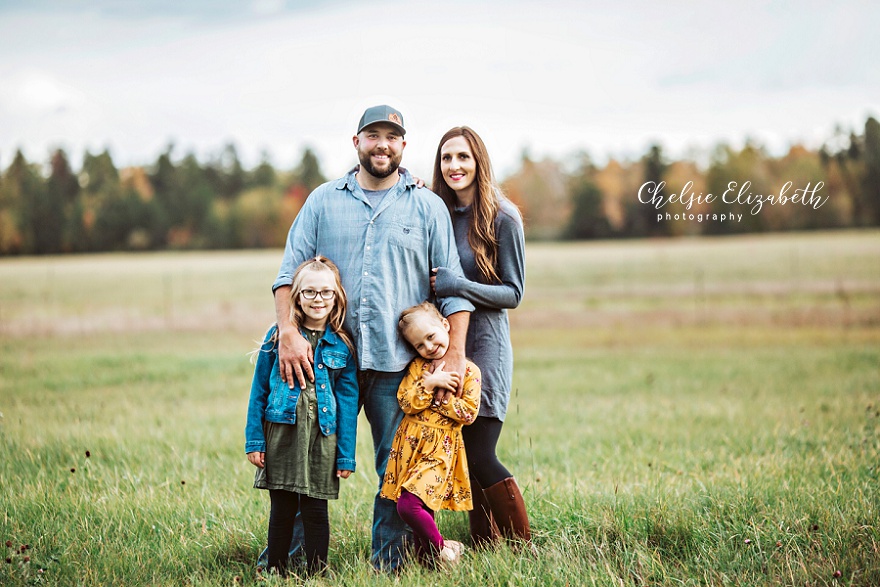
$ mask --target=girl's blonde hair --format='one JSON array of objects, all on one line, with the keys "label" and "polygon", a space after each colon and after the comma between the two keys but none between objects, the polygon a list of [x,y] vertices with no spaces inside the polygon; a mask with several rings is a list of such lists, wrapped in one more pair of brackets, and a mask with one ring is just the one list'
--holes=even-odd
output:
[{"label": "girl's blonde hair", "polygon": [[[356,352],[351,337],[344,328],[344,322],[347,305],[347,298],[341,280],[341,276],[337,266],[328,258],[319,255],[304,262],[297,267],[292,280],[290,298],[290,313],[289,318],[293,324],[300,326],[304,319],[304,313],[298,303],[298,299],[302,288],[303,277],[306,271],[330,271],[334,276],[335,304],[328,317],[328,323],[332,331],[341,338],[352,353]],[[262,344],[249,353],[251,363],[255,362],[257,354],[261,351]],[[269,342],[277,345],[278,337],[278,331],[276,330]]]},{"label": "girl's blonde hair", "polygon": [[302,325],[305,317],[301,307],[298,303],[305,273],[309,271],[321,272],[328,271],[334,275],[335,304],[328,316],[328,323],[332,331],[339,336],[350,350],[354,353],[354,347],[350,337],[344,328],[344,323],[347,305],[347,297],[341,281],[341,276],[336,264],[326,257],[319,255],[304,262],[297,267],[292,280],[290,298],[290,321],[298,326]]},{"label": "girl's blonde hair", "polygon": [[476,263],[484,283],[500,283],[500,278],[496,270],[498,251],[498,241],[495,231],[495,222],[499,209],[500,199],[504,197],[501,189],[494,177],[487,149],[479,135],[470,126],[453,127],[443,135],[437,148],[433,176],[432,190],[444,200],[451,214],[457,202],[455,191],[449,187],[442,175],[441,164],[441,151],[444,144],[452,138],[462,137],[467,141],[476,163],[475,196],[472,206],[473,212],[468,231],[468,243],[473,251]]},{"label": "girl's blonde hair", "polygon": [[441,325],[445,319],[433,303],[426,301],[406,309],[401,313],[398,324],[398,328],[401,333],[405,332],[406,328],[415,321],[420,314],[425,315]]}]

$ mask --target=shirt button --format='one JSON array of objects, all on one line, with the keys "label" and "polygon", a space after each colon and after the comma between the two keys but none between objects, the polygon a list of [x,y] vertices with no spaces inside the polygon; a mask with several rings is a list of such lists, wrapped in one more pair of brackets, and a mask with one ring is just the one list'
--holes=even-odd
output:
[{"label": "shirt button", "polygon": [[322,410],[322,412],[326,413],[327,411],[327,407],[323,407]]},{"label": "shirt button", "polygon": [[368,276],[369,274],[366,270],[364,273],[364,276]]},{"label": "shirt button", "polygon": [[370,250],[371,248],[368,244],[366,247],[367,250]]},{"label": "shirt button", "polygon": [[322,384],[321,387],[321,389],[326,389],[326,385],[324,384]]},{"label": "shirt button", "polygon": [[362,302],[366,302],[367,300],[367,298],[362,298]]},{"label": "shirt button", "polygon": [[319,369],[323,369],[324,365],[323,367],[323,364],[319,364],[318,367]]}]

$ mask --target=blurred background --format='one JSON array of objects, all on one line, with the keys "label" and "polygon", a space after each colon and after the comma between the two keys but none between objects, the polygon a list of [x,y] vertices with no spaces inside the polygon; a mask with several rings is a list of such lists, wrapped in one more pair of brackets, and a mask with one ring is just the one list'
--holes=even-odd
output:
[{"label": "blurred background", "polygon": [[[762,585],[880,585],[878,507],[880,496],[880,158],[880,4],[867,2],[597,2],[256,0],[0,0],[0,452],[0,542],[9,541],[0,585],[255,584],[253,564],[264,543],[266,496],[249,489],[253,471],[242,455],[242,431],[252,370],[247,357],[274,318],[271,289],[289,226],[313,187],[344,174],[358,161],[351,140],[364,107],[388,102],[403,111],[408,132],[403,165],[429,181],[439,138],[451,126],[469,124],[486,140],[499,181],[524,214],[527,238],[525,297],[510,317],[517,366],[500,452],[523,485],[541,554],[537,559],[504,550],[475,554],[455,573],[457,584]],[[384,584],[368,564],[373,468],[360,463],[333,515],[332,563],[340,585]],[[667,182],[663,193],[722,194],[731,181],[763,196],[816,186],[822,206],[736,204],[666,205],[662,214],[741,214],[739,221],[665,219],[637,196],[645,182]],[[440,516],[444,534],[467,540],[465,517]],[[369,425],[361,421],[358,453],[370,454]],[[415,569],[401,576],[405,584],[436,584]]]},{"label": "blurred background", "polygon": [[[530,240],[665,236],[869,226],[880,224],[880,72],[871,57],[880,54],[880,7],[870,2],[735,3],[569,2],[461,2],[430,3],[275,0],[168,1],[0,1],[0,255],[101,251],[278,247],[308,192],[325,180],[339,177],[357,162],[351,139],[363,108],[387,102],[403,111],[408,131],[404,165],[429,181],[438,139],[450,126],[468,124],[485,138],[499,179],[524,214]],[[637,201],[638,188],[646,181],[666,181],[668,194],[693,181],[692,192],[722,194],[729,181],[750,182],[753,194],[776,194],[788,180],[797,188],[824,182],[820,195],[829,199],[820,209],[792,205],[767,207],[753,216],[749,206],[698,206],[688,212],[744,213],[741,222],[656,221],[656,210]],[[663,212],[684,211],[671,204]]]}]

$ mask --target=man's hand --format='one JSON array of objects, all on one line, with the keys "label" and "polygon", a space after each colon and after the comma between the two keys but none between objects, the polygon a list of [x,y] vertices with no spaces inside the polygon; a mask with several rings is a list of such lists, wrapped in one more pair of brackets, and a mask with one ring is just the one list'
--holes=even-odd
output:
[{"label": "man's hand", "polygon": [[455,352],[450,348],[442,359],[436,360],[441,362],[435,365],[435,370],[442,369],[445,365],[449,365],[449,372],[455,373],[456,377],[455,386],[447,389],[437,389],[435,395],[435,406],[442,404],[446,405],[453,396],[461,398],[463,391],[463,387],[464,375],[466,367],[466,360],[464,354],[460,352]]},{"label": "man's hand", "polygon": [[[466,360],[465,353],[466,337],[469,324],[470,312],[464,311],[460,311],[446,317],[450,324],[450,343],[447,351],[442,360],[449,366],[449,370],[460,374],[460,379],[454,396],[461,398],[463,392],[463,386],[466,369]],[[440,360],[434,360],[435,369]]]},{"label": "man's hand", "polygon": [[299,381],[301,390],[306,388],[306,376],[310,382],[314,382],[314,374],[312,366],[314,359],[312,346],[299,332],[293,325],[289,325],[283,330],[279,329],[279,348],[278,353],[281,377],[288,384],[291,389],[295,387],[295,380]]},{"label": "man's hand", "polygon": [[302,389],[306,387],[306,378],[314,383],[314,375],[312,367],[313,359],[313,352],[310,344],[300,333],[295,325],[291,323],[290,314],[290,300],[291,286],[285,285],[276,288],[274,295],[276,314],[276,319],[278,326],[278,351],[280,375],[292,390],[295,385],[295,377],[299,382]]},{"label": "man's hand", "polygon": [[265,467],[265,452],[251,452],[246,455],[250,463],[257,467],[261,469]]},{"label": "man's hand", "polygon": [[336,475],[337,473],[337,477],[344,479],[348,479],[352,472],[348,470],[337,470]]}]

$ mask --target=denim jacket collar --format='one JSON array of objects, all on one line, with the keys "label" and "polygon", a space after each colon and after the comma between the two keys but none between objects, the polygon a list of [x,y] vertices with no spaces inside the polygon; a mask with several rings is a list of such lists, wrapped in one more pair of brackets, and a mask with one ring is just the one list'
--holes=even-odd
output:
[{"label": "denim jacket collar", "polygon": [[[325,327],[324,333],[321,338],[318,342],[319,345],[323,343],[325,346],[332,347],[336,347],[340,345],[344,345],[344,343],[341,339],[332,329],[328,323]],[[305,333],[302,334],[305,336]]]}]

